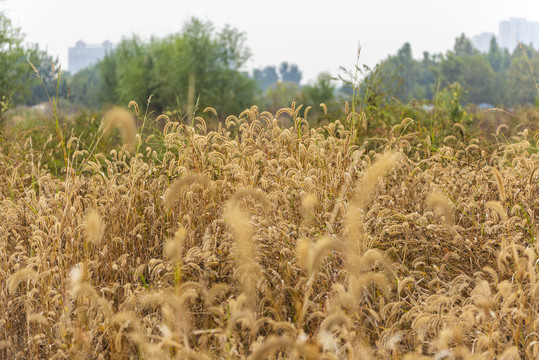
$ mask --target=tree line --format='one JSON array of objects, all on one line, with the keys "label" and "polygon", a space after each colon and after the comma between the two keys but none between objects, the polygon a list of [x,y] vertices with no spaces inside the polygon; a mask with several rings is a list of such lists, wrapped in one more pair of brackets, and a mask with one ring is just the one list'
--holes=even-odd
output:
[{"label": "tree line", "polygon": [[[199,110],[211,105],[218,113],[224,115],[237,114],[254,104],[258,104],[261,108],[273,110],[289,105],[291,101],[306,102],[318,105],[321,101],[331,101],[334,97],[335,87],[329,74],[320,74],[318,80],[312,84],[301,86],[302,74],[297,65],[283,62],[278,66],[267,66],[249,73],[242,69],[251,56],[250,50],[245,44],[245,34],[227,25],[221,30],[215,29],[212,23],[194,18],[187,22],[179,33],[163,38],[154,38],[146,43],[137,37],[125,39],[109,54],[100,62],[73,75],[68,81],[73,101],[96,107],[100,107],[110,103],[125,104],[132,100],[144,105],[151,95],[151,109],[158,111],[183,108],[183,111],[196,106]],[[189,93],[194,94],[194,98],[189,98]]]},{"label": "tree line", "polygon": [[25,46],[21,30],[13,26],[9,18],[0,12],[0,60],[5,71],[0,72],[0,118],[9,107],[20,104],[30,105],[46,102],[57,96],[61,98],[69,97],[69,102],[99,109],[114,104],[128,104],[132,99],[143,107],[151,99],[151,109],[159,112],[174,109],[185,112],[196,107],[201,110],[210,105],[224,116],[238,113],[254,104],[275,109],[289,105],[291,100],[317,102],[324,98],[331,101],[335,89],[328,74],[321,74],[322,80],[311,85],[300,86],[302,74],[297,65],[284,62],[277,67],[271,66],[255,70],[250,74],[243,70],[245,64],[252,54],[245,44],[245,34],[230,26],[217,30],[211,22],[193,18],[185,24],[179,32],[163,38],[155,38],[145,41],[136,36],[125,38],[99,62],[74,74],[61,72],[58,66],[58,59],[51,57],[36,45]]},{"label": "tree line", "polygon": [[[0,12],[0,61],[4,71],[0,71],[0,121],[7,109],[16,104],[37,104],[57,95],[61,97],[69,96],[70,102],[98,108],[115,104],[126,104],[133,99],[143,106],[151,99],[151,109],[159,112],[173,109],[187,111],[212,106],[220,115],[236,114],[253,104],[273,112],[293,101],[313,106],[314,113],[320,104],[351,97],[354,92],[348,85],[337,89],[335,80],[329,73],[320,73],[315,82],[301,86],[302,74],[297,65],[284,62],[277,66],[267,66],[249,73],[242,69],[252,54],[246,44],[246,35],[229,25],[217,30],[211,22],[193,18],[185,24],[179,32],[163,38],[155,38],[145,41],[138,37],[125,38],[101,61],[72,75],[60,73],[57,60],[35,45],[24,45],[24,37],[4,14]],[[463,34],[456,39],[453,49],[444,54],[423,53],[423,58],[418,60],[413,57],[411,46],[407,43],[394,55],[389,56],[373,69],[365,68],[356,93],[371,107],[383,105],[382,99],[395,99],[404,104],[415,99],[435,102],[442,91],[457,92],[456,96],[464,102],[477,104],[486,103],[498,106],[533,105],[537,98],[536,82],[532,70],[539,69],[539,52],[530,45],[517,46],[512,52],[500,48],[493,37],[488,53],[482,53],[475,49],[469,39]]]},{"label": "tree line", "polygon": [[[444,54],[431,54],[424,52],[421,61],[413,58],[410,43],[405,43],[396,54],[390,56],[376,66],[379,71],[375,72],[379,82],[392,89],[393,96],[403,102],[408,102],[414,99],[422,99],[435,101],[440,90],[451,88],[461,92],[462,100],[467,103],[480,104],[485,103],[498,106],[536,105],[538,91],[536,79],[533,73],[534,68],[539,73],[539,52],[530,44],[517,44],[512,51],[500,48],[495,38],[491,39],[489,51],[484,54],[473,47],[471,40],[463,34],[456,39],[453,49]],[[375,76],[371,76],[367,81],[376,82]]]}]

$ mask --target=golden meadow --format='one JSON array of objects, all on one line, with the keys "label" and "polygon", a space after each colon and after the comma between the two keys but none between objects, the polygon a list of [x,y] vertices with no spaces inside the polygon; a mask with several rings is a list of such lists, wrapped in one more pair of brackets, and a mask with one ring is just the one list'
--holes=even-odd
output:
[{"label": "golden meadow", "polygon": [[[522,126],[502,125],[477,133],[458,123],[448,125],[444,135],[436,139],[415,120],[408,117],[375,140],[357,136],[361,129],[342,119],[311,127],[302,108],[293,104],[273,115],[254,106],[208,130],[205,120],[199,117],[188,121],[163,115],[156,119],[162,125],[149,132],[150,126],[134,102],[128,110],[117,108],[92,122],[98,128],[91,143],[62,130],[57,118],[54,136],[37,146],[38,128],[0,144],[0,358],[13,359],[507,359],[538,359],[539,248],[536,241],[539,198],[537,132]],[[57,152],[62,166],[52,167],[48,159]],[[123,143],[117,146],[108,138],[121,136]],[[203,112],[207,119],[216,115],[210,107]]]}]

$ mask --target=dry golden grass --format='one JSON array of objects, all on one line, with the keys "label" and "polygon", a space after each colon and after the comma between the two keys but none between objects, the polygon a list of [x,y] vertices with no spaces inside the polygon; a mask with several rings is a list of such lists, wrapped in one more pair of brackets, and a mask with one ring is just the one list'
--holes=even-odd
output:
[{"label": "dry golden grass", "polygon": [[408,118],[405,133],[390,137],[375,151],[353,145],[352,136],[338,120],[315,130],[298,117],[294,107],[280,111],[293,117],[294,128],[281,128],[273,115],[253,107],[238,117],[229,117],[225,126],[207,134],[203,122],[196,129],[165,119],[162,153],[143,144],[144,153],[135,152],[136,130],[130,114],[114,109],[108,124],[120,127],[127,145],[108,154],[93,154],[73,140],[69,166],[59,178],[40,166],[41,155],[28,142],[0,150],[0,358],[101,359],[276,359],[514,359],[539,357],[539,292],[537,231],[539,182],[537,142],[526,130],[495,146],[483,147],[477,139],[464,140],[465,129],[460,126],[435,150],[429,137],[421,139]]},{"label": "dry golden grass", "polygon": [[[104,119],[104,135],[109,136],[115,128],[119,129],[122,135],[124,141],[132,151],[134,149],[137,131],[136,123],[132,113],[126,109],[119,107],[114,107],[105,114]],[[138,114],[138,105],[135,104],[136,111]]]}]

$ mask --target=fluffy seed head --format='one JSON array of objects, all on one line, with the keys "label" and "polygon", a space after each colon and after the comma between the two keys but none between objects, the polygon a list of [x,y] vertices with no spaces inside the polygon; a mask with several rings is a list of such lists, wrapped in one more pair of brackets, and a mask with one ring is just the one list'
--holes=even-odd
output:
[{"label": "fluffy seed head", "polygon": [[177,199],[185,188],[189,186],[194,183],[198,183],[206,187],[210,182],[209,176],[203,174],[187,173],[180,178],[175,180],[170,186],[165,194],[164,199],[164,205],[167,210],[171,210],[173,207]]},{"label": "fluffy seed head", "polygon": [[171,260],[175,260],[180,259],[183,253],[183,248],[184,242],[186,235],[186,229],[181,225],[176,232],[173,238],[169,240],[165,243],[164,250],[165,255]]},{"label": "fluffy seed head", "polygon": [[383,177],[396,165],[398,158],[398,154],[394,152],[387,152],[380,157],[366,172],[360,184],[359,197],[359,207],[364,210],[377,187],[378,180]]},{"label": "fluffy seed head", "polygon": [[90,209],[85,216],[84,221],[86,236],[88,242],[97,245],[101,242],[104,230],[104,226],[100,215],[98,211],[94,209]]},{"label": "fluffy seed head", "polygon": [[493,167],[491,167],[491,169],[493,173],[498,187],[500,198],[501,201],[504,202],[506,198],[506,195],[503,180],[501,173],[495,168]]},{"label": "fluffy seed head", "polygon": [[490,201],[485,204],[485,208],[494,210],[500,217],[502,221],[508,220],[507,219],[507,214],[501,203],[497,201]]},{"label": "fluffy seed head", "polygon": [[298,261],[301,267],[308,270],[311,253],[311,245],[309,240],[305,238],[303,238],[298,241],[296,248],[296,250]]},{"label": "fluffy seed head", "polygon": [[303,220],[305,223],[309,223],[313,218],[315,205],[317,204],[317,196],[314,194],[305,194],[302,198],[302,210]]},{"label": "fluffy seed head", "polygon": [[109,136],[114,128],[118,128],[123,138],[124,143],[128,145],[129,149],[134,149],[135,145],[135,141],[137,132],[137,126],[133,114],[127,110],[123,108],[119,107],[114,107],[105,114],[104,119],[104,135]]},{"label": "fluffy seed head", "polygon": [[84,278],[84,272],[81,264],[77,264],[71,269],[69,277],[69,281],[71,289],[74,293],[78,293],[77,292],[83,282]]},{"label": "fluffy seed head", "polygon": [[438,193],[431,193],[427,199],[427,203],[430,207],[439,209],[444,217],[446,225],[450,227],[454,225],[454,218],[452,209],[452,205],[449,199],[445,195]]},{"label": "fluffy seed head", "polygon": [[31,280],[36,280],[38,279],[38,275],[36,271],[35,271],[31,268],[25,268],[18,271],[9,278],[8,283],[8,293],[13,294],[16,290],[18,286],[22,281]]}]

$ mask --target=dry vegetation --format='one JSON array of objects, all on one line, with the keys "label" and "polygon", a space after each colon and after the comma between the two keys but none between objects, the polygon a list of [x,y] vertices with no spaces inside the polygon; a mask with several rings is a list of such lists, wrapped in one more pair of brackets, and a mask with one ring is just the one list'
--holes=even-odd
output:
[{"label": "dry vegetation", "polygon": [[67,143],[71,153],[63,173],[56,177],[42,165],[46,154],[32,146],[30,137],[25,143],[4,145],[0,157],[0,357],[7,359],[45,358],[102,359],[276,359],[514,359],[539,357],[538,271],[537,222],[539,162],[536,139],[525,130],[507,139],[498,130],[497,142],[489,147],[470,137],[459,124],[438,149],[432,146],[430,138],[419,133],[410,119],[392,129],[391,134],[375,149],[352,144],[353,135],[338,121],[313,130],[292,108],[280,112],[289,114],[296,125],[285,129],[273,116],[254,107],[209,133],[201,121],[196,129],[167,119],[162,135],[162,153],[150,148],[119,109],[115,113],[120,119],[103,126],[120,125],[127,145],[104,155],[87,149],[74,137]]}]

